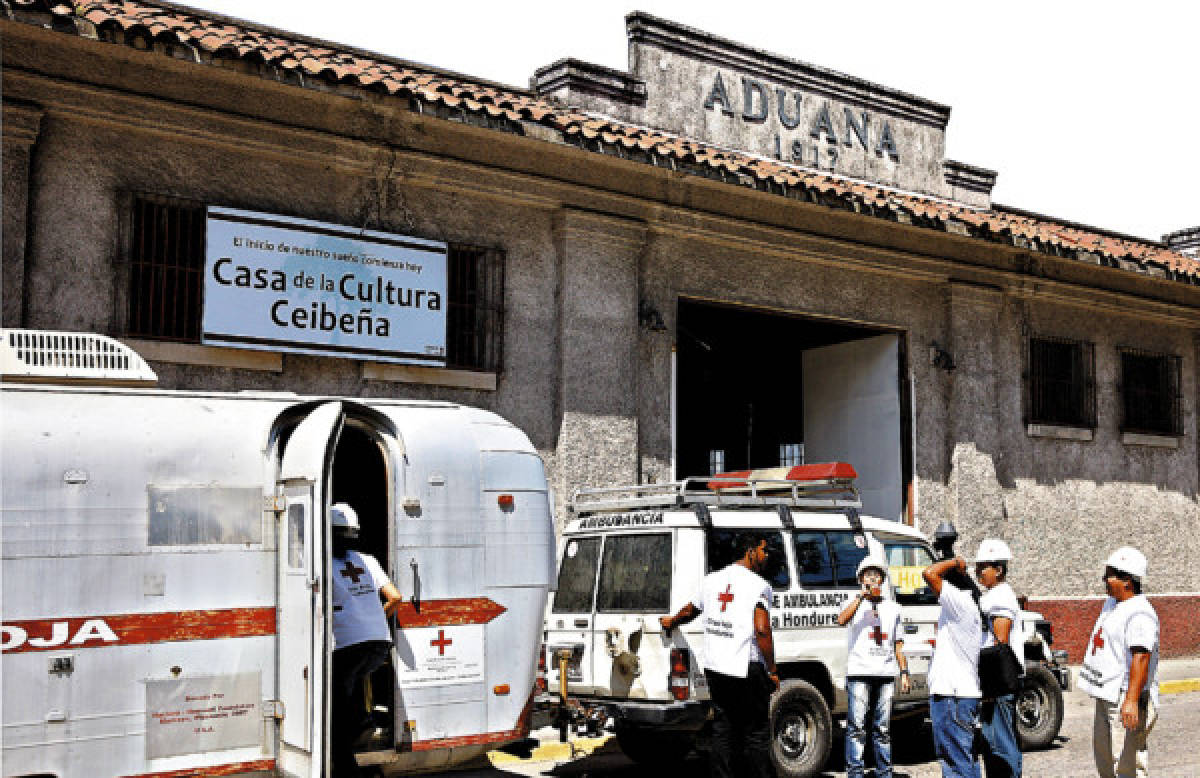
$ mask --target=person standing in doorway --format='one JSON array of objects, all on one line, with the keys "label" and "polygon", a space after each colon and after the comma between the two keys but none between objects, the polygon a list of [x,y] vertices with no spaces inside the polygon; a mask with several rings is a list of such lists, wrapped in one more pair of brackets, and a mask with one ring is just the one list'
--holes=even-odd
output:
[{"label": "person standing in doorway", "polygon": [[1109,556],[1104,572],[1104,582],[1108,595],[1092,632],[1078,678],[1080,689],[1095,698],[1093,738],[1095,764],[1100,778],[1143,778],[1148,775],[1148,756],[1147,737],[1157,721],[1158,693],[1159,620],[1156,611],[1142,592],[1142,581],[1147,571],[1147,561],[1142,553],[1132,547],[1121,547]]},{"label": "person standing in doorway", "polygon": [[909,672],[900,634],[901,610],[896,602],[883,599],[882,592],[887,576],[887,566],[884,560],[868,556],[859,563],[856,574],[862,591],[837,615],[838,626],[849,626],[847,637],[847,715],[845,741],[846,778],[864,778],[864,753],[869,729],[874,753],[876,778],[892,778],[890,730],[889,726],[896,674],[899,674],[902,693],[910,690]]},{"label": "person standing in doorway", "polygon": [[978,662],[981,640],[981,616],[964,558],[956,557],[938,562],[922,570],[922,577],[938,597],[940,607],[934,651],[928,673],[928,680],[935,752],[939,760],[943,778],[980,778],[980,772],[973,751],[981,694],[978,676]]},{"label": "person standing in doorway", "polygon": [[335,503],[330,510],[332,537],[332,620],[334,643],[332,666],[331,712],[331,761],[333,774],[339,778],[359,775],[359,769],[354,755],[353,744],[366,716],[361,692],[363,679],[388,661],[392,642],[387,617],[401,604],[401,595],[373,556],[351,549],[350,545],[358,536],[360,527],[356,511],[347,503]]},{"label": "person standing in doorway", "polygon": [[744,773],[759,778],[772,778],[775,774],[770,761],[769,697],[779,686],[769,614],[772,592],[771,586],[761,575],[768,562],[767,539],[759,532],[745,532],[738,536],[735,552],[740,556],[735,562],[706,576],[695,599],[685,605],[673,616],[661,617],[660,624],[665,633],[704,614],[705,670],[714,716],[712,727],[711,773],[716,778],[731,778]]},{"label": "person standing in doorway", "polygon": [[[1018,618],[1020,608],[1014,591],[1006,581],[1009,563],[1012,559],[1011,550],[1003,540],[989,538],[981,542],[976,555],[975,566],[976,578],[984,591],[978,604],[984,619],[982,649],[1003,643],[1010,647],[1020,667],[1024,666],[1024,637]],[[981,729],[985,747],[982,754],[984,769],[988,778],[1018,778],[1022,773],[1022,756],[1015,729],[1015,694],[1005,694],[992,699],[983,699],[980,710]]]}]

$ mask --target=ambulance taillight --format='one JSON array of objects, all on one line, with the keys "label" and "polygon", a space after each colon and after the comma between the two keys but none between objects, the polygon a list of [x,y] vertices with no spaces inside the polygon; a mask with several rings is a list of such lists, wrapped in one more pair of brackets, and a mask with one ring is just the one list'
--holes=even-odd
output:
[{"label": "ambulance taillight", "polygon": [[546,646],[543,642],[539,649],[538,656],[538,664],[535,685],[535,692],[538,694],[546,693],[548,689],[548,679],[546,653]]},{"label": "ambulance taillight", "polygon": [[690,662],[690,653],[687,649],[673,648],[670,655],[670,667],[669,684],[673,697],[678,701],[683,701],[688,699],[690,695],[689,666]]}]

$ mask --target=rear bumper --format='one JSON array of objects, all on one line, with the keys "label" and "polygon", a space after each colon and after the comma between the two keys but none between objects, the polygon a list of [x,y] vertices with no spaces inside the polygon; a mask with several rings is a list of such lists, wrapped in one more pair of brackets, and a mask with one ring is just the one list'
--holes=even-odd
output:
[{"label": "rear bumper", "polygon": [[675,702],[635,702],[623,701],[617,702],[603,701],[596,704],[603,705],[609,710],[610,716],[620,723],[635,726],[642,726],[669,729],[692,730],[701,728],[708,719],[710,707],[707,702],[699,701]]}]

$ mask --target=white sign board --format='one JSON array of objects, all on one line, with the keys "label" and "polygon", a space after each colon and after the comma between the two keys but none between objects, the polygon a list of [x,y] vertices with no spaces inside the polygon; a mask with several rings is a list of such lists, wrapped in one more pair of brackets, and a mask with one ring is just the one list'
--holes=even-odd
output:
[{"label": "white sign board", "polygon": [[476,682],[484,679],[484,625],[462,625],[458,626],[407,628],[397,630],[395,643],[399,662],[395,670],[399,688],[414,688]]},{"label": "white sign board", "polygon": [[260,673],[255,672],[229,675],[146,680],[146,758],[150,759],[260,745],[262,740],[261,689]]},{"label": "white sign board", "polygon": [[262,213],[209,206],[207,216],[202,342],[208,344],[438,366],[446,364],[447,247],[444,243]]}]

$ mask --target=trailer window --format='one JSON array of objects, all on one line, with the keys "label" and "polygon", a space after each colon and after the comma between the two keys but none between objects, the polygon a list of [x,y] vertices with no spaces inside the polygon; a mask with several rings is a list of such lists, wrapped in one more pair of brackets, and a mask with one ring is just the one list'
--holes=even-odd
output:
[{"label": "trailer window", "polygon": [[305,568],[305,506],[301,504],[293,504],[288,507],[288,566],[293,569]]},{"label": "trailer window", "polygon": [[671,533],[656,533],[612,536],[606,537],[597,593],[597,612],[666,612],[670,606],[671,572]]},{"label": "trailer window", "polygon": [[[708,572],[721,569],[741,558],[737,551],[737,541],[747,530],[715,529],[707,533]],[[759,531],[767,540],[768,559],[767,567],[761,575],[776,589],[786,589],[791,585],[782,533],[771,531]]]},{"label": "trailer window", "polygon": [[592,609],[592,597],[595,583],[597,563],[599,556],[600,539],[596,537],[567,540],[560,566],[556,592],[554,598],[553,613],[590,613]]},{"label": "trailer window", "polygon": [[262,505],[263,493],[261,487],[170,487],[148,486],[149,515],[148,522],[148,546],[174,545],[262,543]]}]

